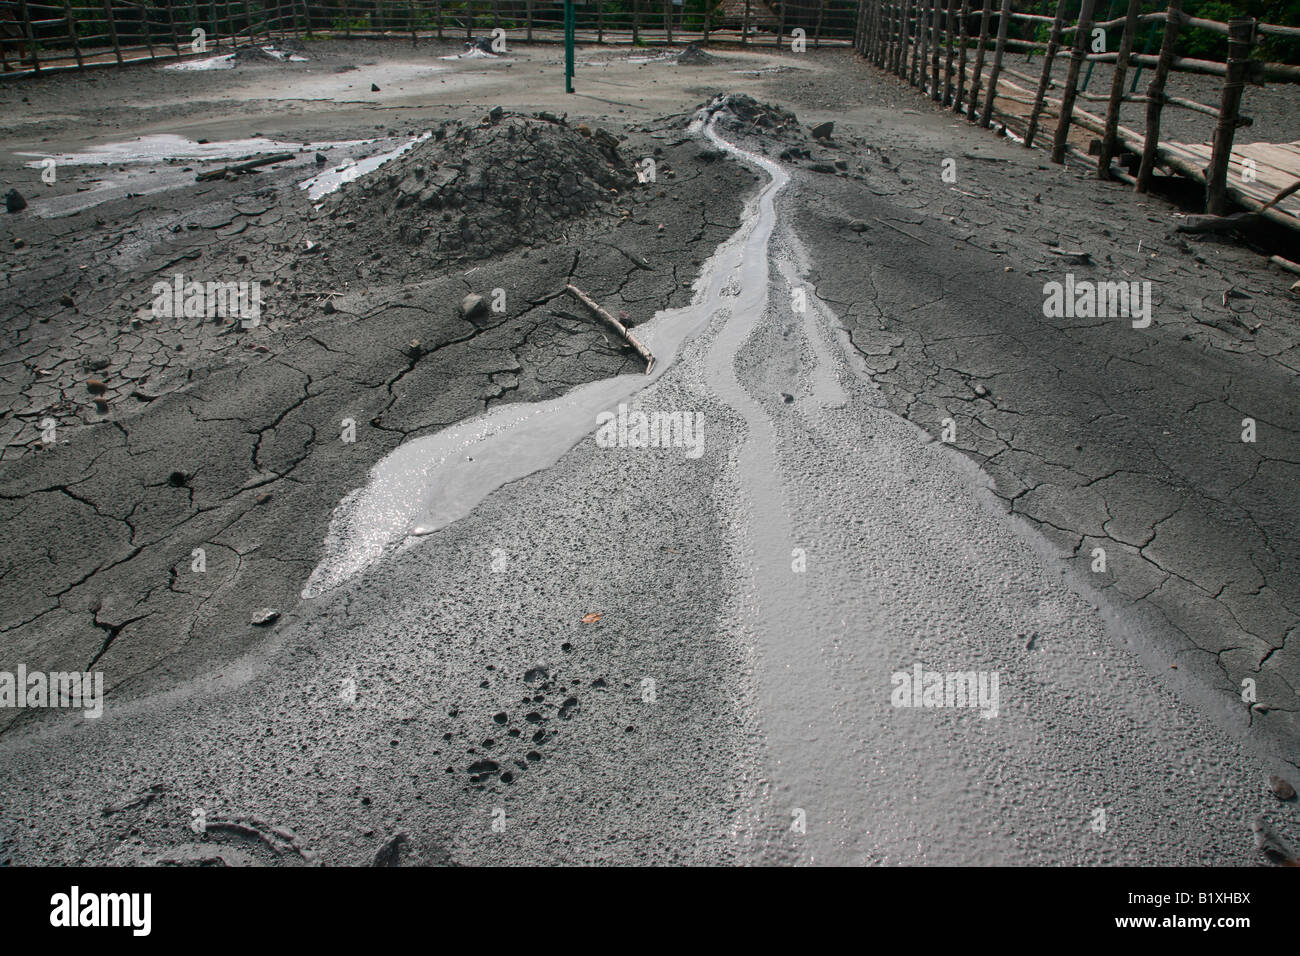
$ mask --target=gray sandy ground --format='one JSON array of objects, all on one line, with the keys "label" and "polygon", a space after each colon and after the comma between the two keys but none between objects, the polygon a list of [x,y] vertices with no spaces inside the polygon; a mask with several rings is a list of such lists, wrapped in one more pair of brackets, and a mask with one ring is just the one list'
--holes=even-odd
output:
[{"label": "gray sandy ground", "polygon": [[[956,389],[970,408],[965,354],[955,380],[929,369],[937,333],[915,297],[956,265],[987,288],[1002,281],[1001,308],[969,295],[947,315],[966,323],[1035,315],[1042,292],[1003,268],[1032,249],[1000,197],[1019,163],[977,131],[881,126],[889,90],[827,58],[804,74],[754,81],[814,122],[838,98],[837,123],[873,140],[874,152],[852,144],[848,177],[800,171],[782,194],[770,276],[758,310],[721,310],[682,361],[640,398],[646,408],[701,410],[710,429],[705,455],[608,450],[587,439],[551,469],[503,488],[467,519],[412,545],[326,598],[295,607],[273,634],[248,631],[246,609],[266,602],[253,588],[266,579],[280,605],[312,567],[328,511],[401,436],[434,429],[483,407],[483,396],[435,412],[417,400],[390,438],[368,433],[358,461],[310,432],[332,433],[337,400],[284,453],[308,492],[273,522],[262,517],[282,497],[238,507],[231,552],[266,558],[241,580],[226,620],[182,617],[225,663],[210,669],[122,626],[103,665],[123,681],[166,667],[181,684],[151,695],[147,679],[123,687],[102,722],[36,721],[5,734],[3,856],[14,861],[366,863],[393,834],[406,833],[402,862],[1253,862],[1247,820],[1263,810],[1294,832],[1294,812],[1263,791],[1262,778],[1282,766],[1259,752],[1257,732],[1233,728],[1176,635],[1139,626],[1122,601],[1105,602],[1111,623],[1062,579],[1060,561],[1075,545],[1008,517],[968,459],[927,439],[888,409],[931,427]],[[921,183],[952,138],[998,156],[998,199],[963,207],[972,250],[956,256],[911,243],[878,222],[863,234],[846,228],[850,218],[881,216],[936,241],[924,218],[898,219],[898,207],[956,201]],[[269,402],[235,375],[202,400],[231,403],[215,420],[262,412],[242,442],[280,441],[278,414],[311,406],[310,381],[389,409],[383,375],[346,376],[352,333],[302,347],[296,366],[321,361]],[[942,670],[999,670],[1005,683],[1001,716],[890,707],[890,675],[918,661]],[[164,467],[154,447],[194,456],[193,420],[157,417],[160,438],[140,446],[152,470]],[[118,625],[98,571],[76,611],[89,619],[88,649]],[[1283,365],[1294,342],[1267,345],[1208,338],[1202,353]],[[1034,455],[1054,461],[1055,436],[1029,433],[1007,474],[1036,486]],[[1028,375],[988,386],[995,397],[1022,388],[1055,407],[1079,389]],[[1090,202],[1100,187],[1032,163],[1065,203]],[[660,113],[689,108],[698,73],[669,90],[640,84]],[[883,375],[864,315],[908,338]],[[1065,479],[1050,524],[1069,530],[1091,500]],[[607,364],[546,378],[525,399],[625,366],[614,349]],[[821,298],[807,318],[790,313],[788,284],[806,279]],[[1259,271],[1248,255],[1226,247],[1215,265],[1235,282]],[[56,454],[113,455],[96,424]],[[1135,495],[1133,522],[1159,523],[1158,496]],[[383,335],[404,343],[428,317],[397,326],[379,310]],[[1111,250],[1101,224],[1076,223],[1072,237]],[[1127,195],[1111,208],[1127,229],[1141,220]],[[514,374],[536,376],[549,344],[543,341]],[[217,825],[202,842],[188,826],[196,808]],[[211,478],[218,499],[254,468]],[[54,655],[78,646],[59,636],[30,644]],[[1193,455],[1186,471],[1202,483],[1221,478]],[[157,576],[128,564],[123,591]],[[449,275],[435,296],[455,299],[466,286]],[[993,252],[975,248],[996,226],[1005,234]],[[1296,552],[1284,539],[1271,546],[1280,566]],[[791,570],[791,549],[807,551],[808,572]],[[950,407],[964,438],[976,416]],[[720,163],[738,187],[757,179]],[[1104,834],[1091,828],[1098,807],[1108,812]],[[729,228],[700,237],[710,253]],[[400,374],[406,358],[371,363]],[[1009,480],[990,466],[998,495]],[[867,279],[875,307],[859,305]],[[1167,658],[1192,665],[1171,675]],[[789,826],[802,810],[806,834]]]}]

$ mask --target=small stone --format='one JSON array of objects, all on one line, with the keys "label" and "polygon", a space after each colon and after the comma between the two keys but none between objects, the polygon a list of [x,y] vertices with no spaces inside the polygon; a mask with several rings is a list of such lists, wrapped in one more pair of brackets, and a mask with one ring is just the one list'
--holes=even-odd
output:
[{"label": "small stone", "polygon": [[849,229],[858,233],[865,232],[868,228],[868,224],[862,220],[854,219],[849,224]]},{"label": "small stone", "polygon": [[1271,791],[1275,797],[1282,801],[1290,801],[1296,798],[1297,793],[1294,787],[1286,780],[1277,775],[1271,775],[1268,780],[1268,784]]},{"label": "small stone", "polygon": [[579,124],[576,129],[579,134],[585,137],[590,138],[592,135],[590,128],[584,124]]},{"label": "small stone", "polygon": [[847,161],[841,159],[834,161],[834,165],[838,170],[843,171],[848,171],[848,165]]},{"label": "small stone", "polygon": [[380,87],[376,84],[372,83],[371,88],[371,92],[380,92]]},{"label": "small stone", "polygon": [[833,121],[828,121],[811,127],[811,133],[814,138],[820,139],[829,138],[833,131],[834,125]]},{"label": "small stone", "polygon": [[498,122],[502,119],[504,112],[503,108],[500,106],[495,106],[488,112],[487,117],[489,121],[494,124]]},{"label": "small stone", "polygon": [[399,866],[403,848],[408,841],[406,834],[402,832],[398,832],[385,843],[376,853],[372,863],[372,867],[394,867]]},{"label": "small stone", "polygon": [[827,174],[833,174],[837,171],[835,167],[832,163],[818,162],[809,166],[809,169],[813,172]]},{"label": "small stone", "polygon": [[71,294],[65,293],[60,298],[60,305],[67,308],[73,307],[76,303]]},{"label": "small stone", "polygon": [[94,395],[104,394],[107,390],[107,386],[102,380],[96,379],[88,379],[86,382],[87,391]]},{"label": "small stone", "polygon": [[253,626],[264,627],[271,625],[281,616],[278,610],[270,608],[263,608],[254,612],[251,618],[250,622]]},{"label": "small stone", "polygon": [[327,158],[324,153],[318,151],[315,155],[315,163],[318,165],[322,165],[327,162]]},{"label": "small stone", "polygon": [[460,305],[460,311],[463,317],[468,318],[472,318],[482,314],[487,311],[486,303],[482,296],[474,293],[469,293],[463,298]]},{"label": "small stone", "polygon": [[1293,865],[1297,862],[1294,851],[1274,830],[1263,816],[1258,816],[1251,822],[1251,828],[1254,835],[1257,850],[1262,853],[1273,863],[1283,865]]},{"label": "small stone", "polygon": [[794,396],[788,393],[781,392],[781,396],[782,400],[785,404],[792,404],[794,401]]},{"label": "small stone", "polygon": [[14,237],[12,241],[14,248],[17,249],[23,248],[25,245],[25,240],[19,237]]},{"label": "small stone", "polygon": [[975,394],[980,397],[986,397],[990,394],[988,388],[982,384],[976,384],[974,387]]},{"label": "small stone", "polygon": [[7,212],[12,213],[16,213],[21,211],[26,208],[27,204],[26,200],[18,193],[16,189],[10,189],[5,196],[5,203]]}]

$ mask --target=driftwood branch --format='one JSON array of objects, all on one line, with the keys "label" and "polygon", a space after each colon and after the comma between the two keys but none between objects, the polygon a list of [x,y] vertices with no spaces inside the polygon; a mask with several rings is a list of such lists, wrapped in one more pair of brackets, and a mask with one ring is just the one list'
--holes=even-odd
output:
[{"label": "driftwood branch", "polygon": [[654,357],[628,330],[620,321],[604,309],[581,290],[571,284],[566,284],[565,291],[572,295],[576,298],[594,314],[600,318],[624,339],[646,362],[646,374],[650,373],[654,363]]},{"label": "driftwood branch", "polygon": [[196,181],[203,182],[222,178],[228,173],[242,173],[262,166],[269,165],[294,159],[294,153],[280,153],[237,164],[224,166],[220,168],[199,173],[196,177]]}]

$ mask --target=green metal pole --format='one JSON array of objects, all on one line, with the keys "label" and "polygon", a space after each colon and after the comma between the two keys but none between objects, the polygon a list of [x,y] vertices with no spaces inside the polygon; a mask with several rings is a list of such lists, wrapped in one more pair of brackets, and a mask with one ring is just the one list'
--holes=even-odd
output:
[{"label": "green metal pole", "polygon": [[575,31],[575,16],[573,0],[564,0],[565,61],[565,93],[573,93],[574,57]]}]

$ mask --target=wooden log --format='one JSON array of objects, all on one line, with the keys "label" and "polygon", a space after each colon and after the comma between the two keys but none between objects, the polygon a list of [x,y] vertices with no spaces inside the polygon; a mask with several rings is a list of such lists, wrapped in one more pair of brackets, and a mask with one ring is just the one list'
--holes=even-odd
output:
[{"label": "wooden log", "polygon": [[972,71],[969,106],[967,112],[969,121],[973,123],[978,119],[978,106],[982,68],[989,36],[992,5],[992,0],[984,0],[982,12],[980,34],[978,40]]},{"label": "wooden log", "polygon": [[1071,55],[1051,156],[1053,162],[1063,165],[1078,86],[1078,80],[1085,54],[1085,45],[1087,41],[1095,4],[1095,0],[1083,0],[1082,6],[1071,50]]},{"label": "wooden log", "polygon": [[989,127],[993,111],[999,77],[1002,69],[1002,61],[1007,42],[1007,36],[1010,20],[1010,12],[1011,0],[1002,0],[999,22],[999,29],[984,107],[980,121],[980,125],[985,128]]},{"label": "wooden log", "polygon": [[1145,141],[1134,191],[1144,193],[1148,191],[1157,155],[1160,134],[1162,109],[1165,98],[1164,89],[1172,64],[1181,22],[1181,0],[1170,0],[1161,49],[1156,68],[1146,93],[1147,103]]},{"label": "wooden log", "polygon": [[201,182],[210,181],[223,178],[227,173],[240,173],[252,170],[260,167],[294,159],[294,153],[279,153],[272,155],[222,167],[217,169],[201,172],[196,175],[196,181]]},{"label": "wooden log", "polygon": [[1064,17],[1068,0],[1058,0],[1056,11],[1052,24],[1047,49],[1045,53],[1037,88],[1024,142],[1025,148],[1031,148],[1036,134],[1046,92],[1051,82],[1051,72],[1055,57],[1060,47]]},{"label": "wooden log", "polygon": [[1210,167],[1207,178],[1206,211],[1211,214],[1223,215],[1227,201],[1226,184],[1227,172],[1244,86],[1247,60],[1255,41],[1255,20],[1250,18],[1235,18],[1229,22],[1229,44],[1227,68],[1220,107],[1220,114],[1214,135]]},{"label": "wooden log", "polygon": [[608,325],[643,358],[646,363],[645,374],[649,374],[653,368],[654,358],[647,348],[638,341],[620,321],[604,309],[581,290],[571,284],[566,284],[566,291],[576,298],[594,314],[604,321]]},{"label": "wooden log", "polygon": [[1141,0],[1129,0],[1116,66],[1113,74],[1105,125],[1097,166],[1098,177],[1106,181],[1111,178],[1111,162],[1116,150],[1116,133],[1119,121],[1119,116],[1124,97],[1124,86],[1129,58],[1132,52],[1137,28]]}]

